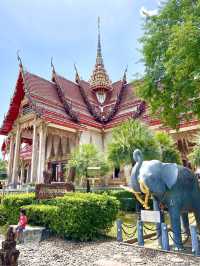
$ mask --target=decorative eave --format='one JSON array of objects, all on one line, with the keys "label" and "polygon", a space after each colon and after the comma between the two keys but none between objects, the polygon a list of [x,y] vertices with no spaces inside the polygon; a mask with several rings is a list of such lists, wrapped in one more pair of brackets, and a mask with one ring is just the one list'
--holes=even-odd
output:
[{"label": "decorative eave", "polygon": [[28,83],[26,79],[26,73],[23,67],[22,62],[20,57],[18,56],[20,70],[22,77],[23,81],[23,85],[24,93],[28,100],[30,106],[32,110],[36,113],[37,117],[42,117],[42,116],[44,112],[44,111],[41,107],[37,106],[37,103],[36,102],[31,95]]},{"label": "decorative eave", "polygon": [[20,105],[22,100],[24,96],[23,83],[23,79],[21,71],[21,69],[20,69],[17,80],[13,96],[10,101],[9,108],[9,109],[7,113],[4,117],[4,119],[2,125],[0,129],[0,134],[3,135],[7,135],[10,131],[12,128],[14,121],[17,119],[19,112]]},{"label": "decorative eave", "polygon": [[71,117],[72,121],[73,121],[77,123],[79,122],[79,118],[78,115],[73,109],[72,103],[69,103],[67,99],[65,97],[61,84],[60,84],[56,73],[55,68],[51,60],[52,72],[52,81],[55,82],[57,88],[57,92],[61,102],[63,102],[62,103],[67,114]]},{"label": "decorative eave", "polygon": [[100,124],[105,124],[112,120],[112,119],[117,112],[119,108],[121,101],[123,93],[124,86],[127,85],[123,82],[121,82],[121,87],[115,103],[113,107],[111,108],[109,112],[108,112],[104,115],[103,115],[95,109],[93,105],[90,102],[86,94],[81,81],[79,81],[78,84],[80,91],[81,94],[83,98],[85,103],[87,106],[89,111],[96,121],[102,123]]}]

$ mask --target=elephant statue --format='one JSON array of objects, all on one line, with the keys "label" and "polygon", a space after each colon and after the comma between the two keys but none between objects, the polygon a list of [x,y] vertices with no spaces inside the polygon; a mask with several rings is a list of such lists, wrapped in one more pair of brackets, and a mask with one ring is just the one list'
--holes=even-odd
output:
[{"label": "elephant statue", "polygon": [[[199,228],[200,222],[200,190],[197,178],[192,172],[191,170],[175,163],[164,163],[158,160],[144,161],[142,153],[138,148],[133,153],[133,160],[136,162],[132,169],[131,176],[131,186],[130,190],[134,193],[136,197],[145,208],[148,209],[148,199],[151,195],[156,200],[159,205],[161,204],[167,208],[169,212],[173,234],[175,249],[182,249],[181,226],[180,216],[183,220],[185,230],[189,231],[189,226],[188,213],[193,212],[195,216],[196,222]],[[142,192],[145,196],[145,199],[142,198]]]}]

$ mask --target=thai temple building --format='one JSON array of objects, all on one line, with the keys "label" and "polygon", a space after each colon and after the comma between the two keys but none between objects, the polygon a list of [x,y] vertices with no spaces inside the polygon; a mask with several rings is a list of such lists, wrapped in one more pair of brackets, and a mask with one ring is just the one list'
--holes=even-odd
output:
[{"label": "thai temple building", "polygon": [[52,62],[52,79],[48,80],[24,70],[23,65],[19,57],[19,72],[13,96],[10,102],[8,111],[4,118],[0,131],[0,135],[5,135],[6,139],[2,147],[2,151],[8,155],[8,171],[9,183],[14,184],[18,182],[25,183],[43,183],[43,171],[49,171],[54,181],[63,181],[63,172],[71,153],[75,147],[81,144],[91,143],[97,146],[100,151],[104,152],[112,138],[112,129],[128,118],[135,119],[139,119],[148,124],[150,128],[157,130],[166,130],[174,137],[181,152],[183,161],[186,163],[187,159],[187,155],[193,145],[192,140],[193,136],[199,131],[199,121],[195,120],[181,123],[179,132],[163,127],[159,120],[149,115],[147,104],[135,96],[134,91],[134,86],[127,82],[126,70],[119,80],[112,82],[105,68],[103,60],[99,26],[98,29],[98,39],[96,61],[94,68],[89,81],[81,79],[75,65],[75,81],[72,81],[58,74]]}]

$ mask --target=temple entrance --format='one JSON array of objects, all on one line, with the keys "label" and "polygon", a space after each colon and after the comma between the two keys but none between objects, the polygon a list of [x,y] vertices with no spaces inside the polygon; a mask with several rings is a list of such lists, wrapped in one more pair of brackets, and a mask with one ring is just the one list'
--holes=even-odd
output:
[{"label": "temple entrance", "polygon": [[120,172],[120,168],[119,167],[115,167],[114,170],[114,178],[119,178]]},{"label": "temple entrance", "polygon": [[64,182],[65,170],[65,166],[66,162],[52,162],[49,164],[49,168],[52,178],[52,182]]}]

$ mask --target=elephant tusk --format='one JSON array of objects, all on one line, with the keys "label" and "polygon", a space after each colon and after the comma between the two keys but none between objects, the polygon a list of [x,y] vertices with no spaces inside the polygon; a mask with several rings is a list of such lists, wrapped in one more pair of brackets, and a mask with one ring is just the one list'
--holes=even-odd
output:
[{"label": "elephant tusk", "polygon": [[149,195],[150,195],[148,192],[148,196],[146,193],[145,196],[145,200],[143,200],[141,192],[137,192],[132,188],[127,187],[123,186],[119,186],[126,190],[133,193],[136,198],[145,209],[149,209],[150,207],[148,205]]},{"label": "elephant tusk", "polygon": [[140,180],[139,183],[140,183],[140,187],[141,191],[145,194],[145,199],[143,205],[144,208],[146,209],[150,209],[149,205],[148,204],[150,196],[150,192],[149,189],[144,182],[145,181]]}]

